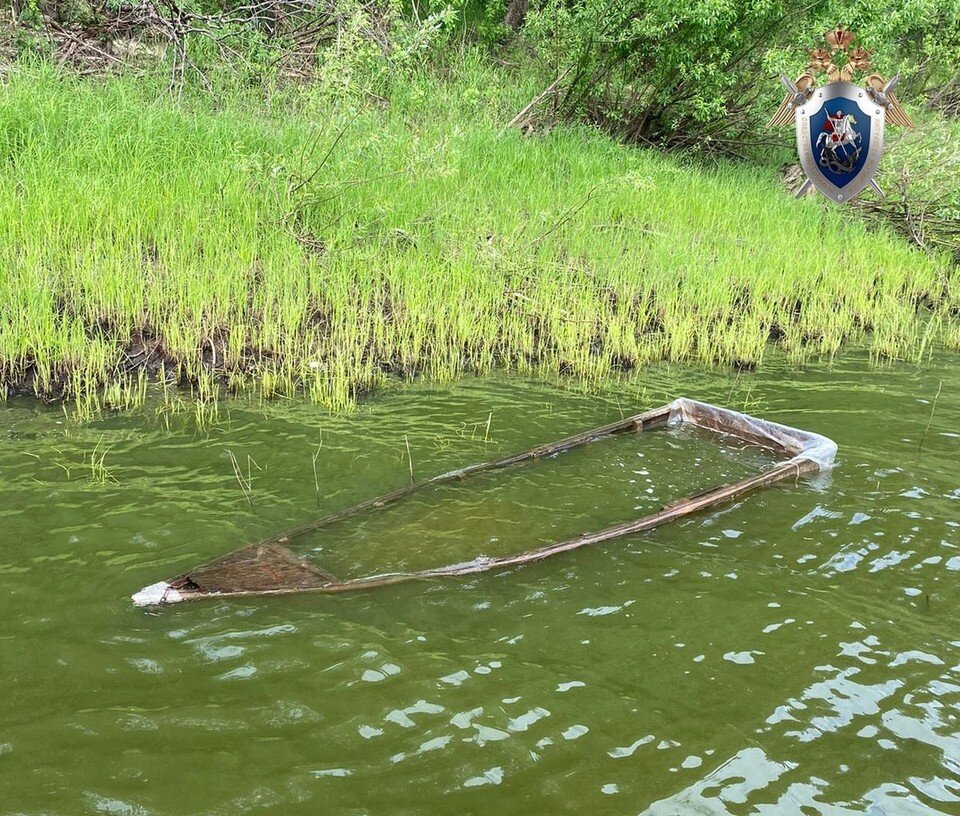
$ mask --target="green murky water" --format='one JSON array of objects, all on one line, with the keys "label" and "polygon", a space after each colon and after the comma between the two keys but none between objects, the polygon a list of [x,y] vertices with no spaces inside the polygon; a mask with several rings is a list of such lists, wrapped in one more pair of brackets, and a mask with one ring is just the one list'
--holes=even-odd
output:
[{"label": "green murky water", "polygon": [[[715,814],[960,813],[960,512],[960,358],[944,356],[924,367],[874,368],[852,353],[833,366],[799,371],[772,363],[759,373],[739,375],[679,367],[650,369],[626,386],[591,395],[513,379],[397,388],[347,416],[331,416],[305,404],[229,405],[216,428],[200,432],[185,416],[118,415],[77,426],[56,410],[17,400],[0,408],[0,814],[470,813]],[[841,445],[836,471],[657,530],[518,569],[456,581],[409,584],[352,596],[201,602],[148,614],[129,605],[130,592],[245,543],[404,484],[409,479],[408,444],[416,477],[513,452],[665,402],[678,394],[708,400],[830,435]],[[762,453],[707,445],[688,433],[608,440],[579,452],[420,495],[415,501],[309,536],[302,545],[324,566],[340,574],[425,566],[521,549],[618,521],[762,464]],[[238,484],[228,450],[251,483],[249,504]]]}]

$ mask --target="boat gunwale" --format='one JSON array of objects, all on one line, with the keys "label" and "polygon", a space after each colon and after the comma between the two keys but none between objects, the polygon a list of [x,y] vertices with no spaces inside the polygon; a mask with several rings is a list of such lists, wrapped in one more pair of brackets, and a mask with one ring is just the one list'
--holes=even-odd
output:
[{"label": "boat gunwale", "polygon": [[[546,443],[517,454],[448,471],[307,522],[281,534],[235,550],[166,581],[156,583],[131,596],[135,605],[149,607],[194,599],[281,595],[317,592],[330,594],[376,588],[404,582],[462,576],[531,563],[585,546],[652,529],[764,487],[832,467],[838,446],[826,436],[682,397],[664,405],[551,443]],[[292,586],[263,586],[256,583],[265,577],[255,571],[258,565],[267,573],[273,572],[266,558],[272,558],[294,538],[365,511],[378,509],[430,486],[463,480],[474,474],[504,468],[563,452],[614,435],[688,424],[715,433],[733,436],[754,446],[767,448],[788,458],[732,484],[719,485],[663,505],[658,511],[605,529],[506,556],[492,557],[480,556],[472,560],[424,570],[372,575],[343,581],[317,570],[317,578]],[[239,561],[253,566],[255,580],[231,590],[207,591],[192,575],[216,573],[219,565],[234,564]],[[300,557],[290,550],[281,554],[284,562]]]}]

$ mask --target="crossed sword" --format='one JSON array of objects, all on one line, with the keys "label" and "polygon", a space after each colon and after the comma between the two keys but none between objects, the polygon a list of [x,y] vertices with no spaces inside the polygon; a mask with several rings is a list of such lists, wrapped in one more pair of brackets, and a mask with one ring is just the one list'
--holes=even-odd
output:
[{"label": "crossed sword", "polygon": [[[889,95],[895,88],[899,81],[899,74],[895,75],[878,91],[868,85],[866,89],[869,96],[878,104],[886,108],[890,105]],[[809,98],[807,91],[798,89],[794,83],[785,75],[781,73],[780,80],[791,96],[789,103],[792,108],[796,108],[805,103]],[[811,179],[807,178],[795,194],[797,198],[801,197],[809,190],[813,183]],[[870,179],[868,185],[882,198],[886,197],[874,179]]]}]

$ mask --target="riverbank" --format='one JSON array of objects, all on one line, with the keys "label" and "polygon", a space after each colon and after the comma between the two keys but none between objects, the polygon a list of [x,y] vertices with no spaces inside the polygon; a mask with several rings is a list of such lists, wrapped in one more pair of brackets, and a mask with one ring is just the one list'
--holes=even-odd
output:
[{"label": "riverbank", "polygon": [[707,168],[649,150],[624,147],[590,129],[568,126],[525,136],[503,125],[535,90],[478,61],[470,61],[443,79],[423,73],[397,81],[383,97],[335,101],[315,87],[287,87],[172,100],[160,81],[119,77],[85,80],[44,67],[16,68],[0,93],[0,389],[68,399],[87,407],[136,404],[150,376],[191,386],[199,399],[213,399],[221,389],[254,389],[265,396],[305,393],[319,404],[342,408],[390,373],[444,377],[499,367],[524,371],[542,368],[597,381],[613,370],[669,359],[752,368],[773,342],[797,362],[833,354],[845,343],[863,344],[879,357],[920,359],[934,347],[960,347],[960,293],[947,258],[925,254],[884,228],[870,228],[817,199],[791,200],[774,168],[727,164]]}]

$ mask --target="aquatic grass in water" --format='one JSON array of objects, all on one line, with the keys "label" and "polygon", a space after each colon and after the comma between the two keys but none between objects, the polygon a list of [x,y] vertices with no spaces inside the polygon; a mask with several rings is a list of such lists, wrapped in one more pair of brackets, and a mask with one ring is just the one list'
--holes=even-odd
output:
[{"label": "aquatic grass in water", "polygon": [[[118,77],[91,83],[44,68],[19,68],[0,90],[0,377],[6,387],[68,397],[87,410],[142,402],[148,372],[191,387],[195,398],[214,407],[220,387],[255,388],[265,396],[305,391],[316,402],[343,408],[390,372],[446,378],[497,367],[569,373],[593,383],[617,369],[665,359],[744,365],[759,364],[772,338],[796,361],[834,354],[844,342],[866,343],[878,357],[917,358],[937,345],[958,345],[958,287],[948,261],[926,256],[884,230],[868,231],[815,200],[793,201],[774,178],[750,167],[699,168],[650,151],[625,148],[588,129],[565,128],[527,138],[502,127],[526,89],[510,97],[495,71],[474,65],[468,78],[398,80],[387,107],[336,105],[309,88],[280,90],[268,98],[237,90],[214,103],[200,96],[176,104],[149,82]],[[466,82],[499,89],[488,96],[462,93]]]}]

